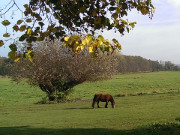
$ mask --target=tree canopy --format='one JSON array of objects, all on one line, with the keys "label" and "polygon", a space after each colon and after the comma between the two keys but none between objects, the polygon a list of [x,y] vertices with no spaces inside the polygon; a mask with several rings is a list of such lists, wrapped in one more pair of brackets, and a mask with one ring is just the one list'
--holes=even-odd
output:
[{"label": "tree canopy", "polygon": [[[133,9],[137,9],[137,11],[152,18],[155,7],[152,4],[151,0],[31,0],[26,4],[24,5],[24,9],[20,9],[18,5],[15,0],[11,0],[9,4],[10,6],[9,8],[5,8],[0,11],[0,16],[4,16],[6,19],[6,14],[11,8],[15,6],[22,14],[22,18],[20,18],[12,28],[16,32],[22,32],[22,35],[18,39],[19,42],[26,42],[26,47],[23,52],[23,56],[31,59],[33,50],[33,42],[42,41],[48,38],[52,40],[56,38],[60,38],[65,42],[63,46],[70,47],[76,53],[78,53],[86,47],[88,47],[92,57],[97,57],[98,53],[98,48],[103,52],[114,52],[114,50],[120,50],[121,46],[117,39],[113,39],[111,43],[108,39],[106,41],[100,34],[96,39],[94,35],[97,30],[113,30],[118,32],[123,35],[125,31],[130,32],[128,31],[135,27],[136,22],[129,22],[128,20],[124,20],[123,17],[128,15],[128,12]],[[21,58],[18,54],[19,49],[17,44],[13,40],[13,43],[8,47],[12,50],[9,53],[9,57],[16,61],[17,61]],[[12,23],[9,20],[5,19],[0,22],[6,27]],[[6,31],[3,35],[4,38],[10,38],[11,34]],[[79,34],[78,36],[68,36],[75,32]],[[0,46],[4,46],[4,41],[0,39]]]}]

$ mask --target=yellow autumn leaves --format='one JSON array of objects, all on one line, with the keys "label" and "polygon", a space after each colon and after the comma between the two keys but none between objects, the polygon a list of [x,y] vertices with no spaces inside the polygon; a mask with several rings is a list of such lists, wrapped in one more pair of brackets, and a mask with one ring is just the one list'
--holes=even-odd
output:
[{"label": "yellow autumn leaves", "polygon": [[4,44],[3,40],[0,40],[0,47],[4,45]]},{"label": "yellow autumn leaves", "polygon": [[[22,58],[22,57],[18,55],[15,51],[11,51],[8,53],[8,57],[15,62],[17,62],[21,60]],[[33,61],[33,50],[28,50],[28,51],[24,53],[24,58],[26,58],[30,60],[32,63]]]},{"label": "yellow autumn leaves", "polygon": [[76,52],[76,54],[81,52],[84,48],[88,48],[89,53],[91,53],[91,56],[94,58],[98,56],[99,51],[104,52],[102,53],[107,52],[114,52],[114,50],[121,50],[122,48],[118,41],[115,39],[111,40],[113,41],[113,45],[109,40],[106,39],[106,41],[102,35],[100,35],[96,38],[95,39],[92,35],[88,34],[90,35],[86,35],[83,39],[79,36],[74,35],[70,37],[67,37],[69,36],[64,37],[64,42],[63,47],[68,47],[72,49],[75,54]]},{"label": "yellow autumn leaves", "polygon": [[[11,24],[8,20],[5,20],[1,22],[3,24],[1,25],[7,26]],[[6,32],[6,33],[3,34],[3,37],[10,37],[10,34]],[[0,43],[1,45],[0,46],[2,46],[2,42]]]},{"label": "yellow autumn leaves", "polygon": [[[12,27],[14,31],[18,32],[16,31],[18,31],[22,32],[26,30],[27,30],[26,33],[26,34],[30,35],[32,33],[32,29],[31,28],[26,26],[27,25],[21,25],[19,28],[18,25],[19,25],[24,21],[22,20],[18,20],[16,25],[15,25]],[[1,22],[2,25],[7,26],[11,24],[8,20],[5,20]],[[10,37],[10,34],[6,32],[6,33],[3,34],[3,37],[8,38],[6,37]],[[27,23],[31,23],[32,20],[29,18],[27,19],[26,20]]]},{"label": "yellow autumn leaves", "polygon": [[10,25],[10,22],[7,20],[5,20],[1,22],[2,24],[2,25],[6,26]]},{"label": "yellow autumn leaves", "polygon": [[[16,44],[12,44],[10,45],[9,46],[10,50],[11,50],[8,54],[9,58],[10,58],[16,62],[22,59],[21,58],[18,54],[17,51],[17,46]],[[32,33],[32,29],[31,28],[26,26],[27,25],[22,25],[19,27],[17,26],[20,25],[23,21],[22,20],[18,20],[17,23],[18,25],[14,25],[13,28],[13,30],[22,32],[26,30],[26,34],[29,35],[33,34]],[[26,58],[28,58],[31,62],[33,61],[32,56],[33,52],[31,48],[30,50],[27,50],[27,52],[25,52],[23,57]],[[7,26],[11,24],[8,20],[5,20],[1,22],[3,24],[1,25]],[[3,37],[6,38],[10,37],[10,34],[6,32],[6,33],[3,34]],[[3,40],[0,40],[0,46],[1,48],[4,44]],[[31,22],[31,20],[29,19],[27,19],[26,22]]]},{"label": "yellow autumn leaves", "polygon": [[30,28],[28,28],[26,33],[29,35],[32,33],[32,29]]},{"label": "yellow autumn leaves", "polygon": [[[115,49],[116,50],[121,50],[122,48],[118,41],[115,39],[112,40],[112,44],[108,39],[103,39],[105,38],[101,35],[99,35],[96,39],[93,35],[89,34],[82,38],[82,37],[78,35],[68,36],[64,37],[64,42],[61,46],[71,48],[74,53],[77,54],[79,53],[86,48],[87,48],[92,57],[92,58],[96,58],[100,52],[104,52],[102,53],[108,52],[113,53]],[[18,20],[16,25],[13,26],[13,30],[23,32],[24,30],[26,34],[25,35],[27,36],[33,34],[33,32],[31,28],[24,25],[19,26],[22,22],[22,20]],[[11,44],[9,47],[11,51],[9,52],[8,56],[13,60],[17,62],[17,61],[21,60],[21,58],[17,53],[17,47],[15,44]],[[33,51],[32,49],[28,49],[23,55],[23,57],[29,59],[32,63],[33,59]],[[7,26],[11,23],[7,20],[5,20],[1,23],[5,26]],[[3,37],[10,37],[10,35],[9,33],[5,33],[4,35],[3,33]],[[4,45],[4,43],[1,39],[0,42],[0,47]],[[19,41],[23,41],[24,37],[22,36]],[[30,18],[25,21],[27,22],[31,22]]]}]

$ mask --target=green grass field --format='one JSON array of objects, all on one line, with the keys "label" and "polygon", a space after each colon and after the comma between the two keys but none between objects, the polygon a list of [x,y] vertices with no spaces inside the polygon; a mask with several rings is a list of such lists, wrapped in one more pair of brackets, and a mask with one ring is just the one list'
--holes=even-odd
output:
[{"label": "green grass field", "polygon": [[113,95],[113,96],[122,95],[131,95],[141,93],[153,93],[154,91],[158,93],[173,93],[180,92],[180,72],[156,72],[154,73],[148,73],[128,74],[118,75],[114,76],[111,80],[90,83],[86,83],[76,86],[73,95],[74,98],[86,99],[90,99],[93,97],[94,93],[109,93]]},{"label": "green grass field", "polygon": [[[113,79],[100,82],[90,83],[86,83],[76,86],[71,94],[71,99],[82,99],[74,102],[55,104],[35,104],[39,101],[46,95],[39,90],[37,87],[31,87],[24,83],[17,84],[11,81],[7,78],[0,78],[0,92],[1,90],[0,99],[0,135],[97,135],[101,134],[106,135],[133,135],[131,134],[140,135],[180,135],[180,72],[157,72],[155,73],[127,74],[113,76]],[[111,93],[115,98],[116,106],[113,110],[109,104],[109,108],[104,108],[104,103],[100,103],[101,108],[92,109],[90,99],[92,99],[95,93]]]}]

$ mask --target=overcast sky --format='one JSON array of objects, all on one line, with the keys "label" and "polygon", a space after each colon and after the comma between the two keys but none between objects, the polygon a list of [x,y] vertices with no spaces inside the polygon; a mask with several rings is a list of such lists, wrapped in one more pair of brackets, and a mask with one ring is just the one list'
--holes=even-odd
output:
[{"label": "overcast sky", "polygon": [[[128,33],[127,33],[123,36],[122,37],[119,33],[115,33],[111,31],[105,32],[103,34],[106,38],[110,39],[115,38],[119,40],[123,47],[122,53],[126,55],[141,56],[148,59],[155,60],[171,61],[175,64],[180,64],[180,0],[153,0],[153,3],[156,8],[156,10],[154,16],[152,20],[134,10],[131,11],[128,16],[129,21],[136,21],[137,23],[135,28]],[[7,56],[8,52],[8,46],[5,46],[0,48],[0,56]],[[3,32],[5,31],[4,27],[0,24],[0,39],[2,39]],[[4,4],[2,0],[1,0],[0,7],[1,8],[2,8]],[[29,0],[26,0],[20,1],[24,3]],[[2,21],[1,17],[0,21]]]}]

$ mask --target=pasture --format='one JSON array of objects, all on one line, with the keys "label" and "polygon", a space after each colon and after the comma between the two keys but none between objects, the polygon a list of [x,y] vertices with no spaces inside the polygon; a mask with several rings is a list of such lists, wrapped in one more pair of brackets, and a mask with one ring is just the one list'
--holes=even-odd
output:
[{"label": "pasture", "polygon": [[[46,95],[36,87],[31,87],[25,83],[16,84],[16,83],[7,78],[0,78],[0,134],[5,135],[41,135],[39,134],[48,135],[68,135],[66,134],[75,135],[97,135],[101,134],[106,135],[133,135],[131,134],[140,135],[176,135],[180,134],[180,72],[157,72],[153,73],[124,74],[115,76],[110,80],[95,82],[87,82],[75,87],[69,98],[72,102],[53,104],[36,104]],[[100,102],[100,109],[95,104],[95,109],[91,109],[91,100],[95,93],[108,93],[114,96],[116,104],[116,108],[112,109],[109,102],[108,108],[104,108],[105,103]]]}]

